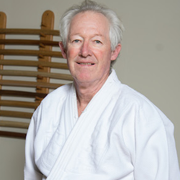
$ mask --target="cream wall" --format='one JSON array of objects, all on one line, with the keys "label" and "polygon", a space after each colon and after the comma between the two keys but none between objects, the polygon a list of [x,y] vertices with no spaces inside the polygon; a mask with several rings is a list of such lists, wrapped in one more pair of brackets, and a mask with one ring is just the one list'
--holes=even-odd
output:
[{"label": "cream wall", "polygon": [[[96,0],[96,1],[104,4],[116,11],[121,18],[126,29],[124,36],[121,55],[114,67],[116,69],[118,76],[122,82],[127,84],[140,92],[146,96],[164,112],[171,120],[175,126],[175,135],[178,153],[180,158],[180,141],[178,137],[180,136],[180,116],[179,112],[180,108],[180,79],[180,69],[179,71],[180,63],[180,20],[179,22],[180,13],[179,9],[180,5],[180,0],[153,0],[149,1],[139,0],[130,0],[126,1],[118,0]],[[55,29],[58,29],[59,18],[66,9],[73,4],[82,1],[78,0],[65,0],[0,0],[0,11],[4,11],[7,15],[7,28],[20,28],[24,27],[31,28],[39,28],[42,14],[45,10],[52,10],[55,14]],[[17,180],[23,179],[24,151],[24,140],[4,138],[0,138],[0,180],[8,180],[12,179]]]}]

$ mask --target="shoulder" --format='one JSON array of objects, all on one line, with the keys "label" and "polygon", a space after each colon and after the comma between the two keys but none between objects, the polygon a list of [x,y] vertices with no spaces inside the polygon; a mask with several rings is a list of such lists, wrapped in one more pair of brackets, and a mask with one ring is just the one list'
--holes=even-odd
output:
[{"label": "shoulder", "polygon": [[71,89],[72,84],[68,84],[64,85],[58,88],[51,92],[43,99],[42,103],[46,103],[46,101],[56,100],[59,99],[63,99],[65,97],[67,97],[65,96],[69,93],[70,87]]},{"label": "shoulder", "polygon": [[169,120],[161,110],[146,97],[142,94],[138,92],[130,87],[126,85],[122,84],[122,86],[120,96],[121,102],[123,102],[125,108],[126,107],[126,112],[130,112],[134,114],[134,119],[135,117],[138,122],[141,121],[143,122],[141,123],[148,123],[148,124],[153,122],[162,124],[171,123]]},{"label": "shoulder", "polygon": [[53,106],[57,106],[59,104],[63,102],[63,101],[67,96],[70,91],[70,89],[72,85],[73,84],[67,84],[65,85],[64,85],[49,93],[42,101],[40,105],[40,106],[45,108],[45,107],[49,108]]},{"label": "shoulder", "polygon": [[119,97],[123,103],[127,105],[127,106],[136,105],[140,107],[142,107],[144,104],[149,105],[155,106],[149,99],[142,94],[130,87],[124,84],[121,84],[121,92]]},{"label": "shoulder", "polygon": [[[34,120],[39,124],[43,119],[43,122],[50,121],[56,121],[57,118],[52,117],[54,116],[57,117],[57,115],[56,115],[60,110],[62,107],[67,96],[70,92],[70,90],[72,86],[72,84],[68,84],[60,87],[48,94],[42,101],[38,107],[35,111],[33,115]],[[59,111],[56,110],[59,109]]]}]

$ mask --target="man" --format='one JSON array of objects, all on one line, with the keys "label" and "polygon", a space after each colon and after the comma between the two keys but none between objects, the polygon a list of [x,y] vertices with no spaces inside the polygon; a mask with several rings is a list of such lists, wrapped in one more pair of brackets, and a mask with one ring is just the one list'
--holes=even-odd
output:
[{"label": "man", "polygon": [[74,6],[65,13],[61,21],[60,29],[62,40],[60,46],[63,57],[67,59],[69,69],[73,77],[74,82],[59,88],[47,96],[35,112],[32,118],[28,132],[26,142],[26,147],[25,180],[47,179],[48,180],[141,180],[180,180],[180,176],[177,156],[173,134],[173,125],[162,112],[145,97],[129,87],[121,83],[118,79],[115,72],[111,67],[111,63],[116,60],[121,49],[121,43],[123,27],[114,12],[99,5],[91,1],[85,1],[79,6]]}]

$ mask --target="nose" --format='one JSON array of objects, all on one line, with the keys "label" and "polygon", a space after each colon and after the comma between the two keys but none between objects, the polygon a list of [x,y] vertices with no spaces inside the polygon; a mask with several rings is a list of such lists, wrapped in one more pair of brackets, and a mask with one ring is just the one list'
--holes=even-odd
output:
[{"label": "nose", "polygon": [[91,56],[91,52],[90,47],[88,42],[83,42],[79,53],[80,56],[85,58],[89,56]]}]

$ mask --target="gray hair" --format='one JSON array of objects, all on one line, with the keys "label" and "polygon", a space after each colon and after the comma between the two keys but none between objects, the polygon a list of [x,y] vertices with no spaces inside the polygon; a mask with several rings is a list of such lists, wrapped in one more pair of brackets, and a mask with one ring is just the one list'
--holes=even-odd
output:
[{"label": "gray hair", "polygon": [[122,37],[122,33],[124,29],[124,27],[122,23],[114,11],[96,3],[96,2],[89,0],[84,0],[81,5],[78,6],[78,5],[73,6],[65,12],[61,19],[60,24],[60,36],[64,46],[66,48],[67,39],[69,31],[70,24],[74,16],[79,13],[87,11],[92,11],[103,14],[109,21],[110,25],[110,30],[109,35],[111,43],[111,50],[113,51],[120,42],[121,45]]}]

